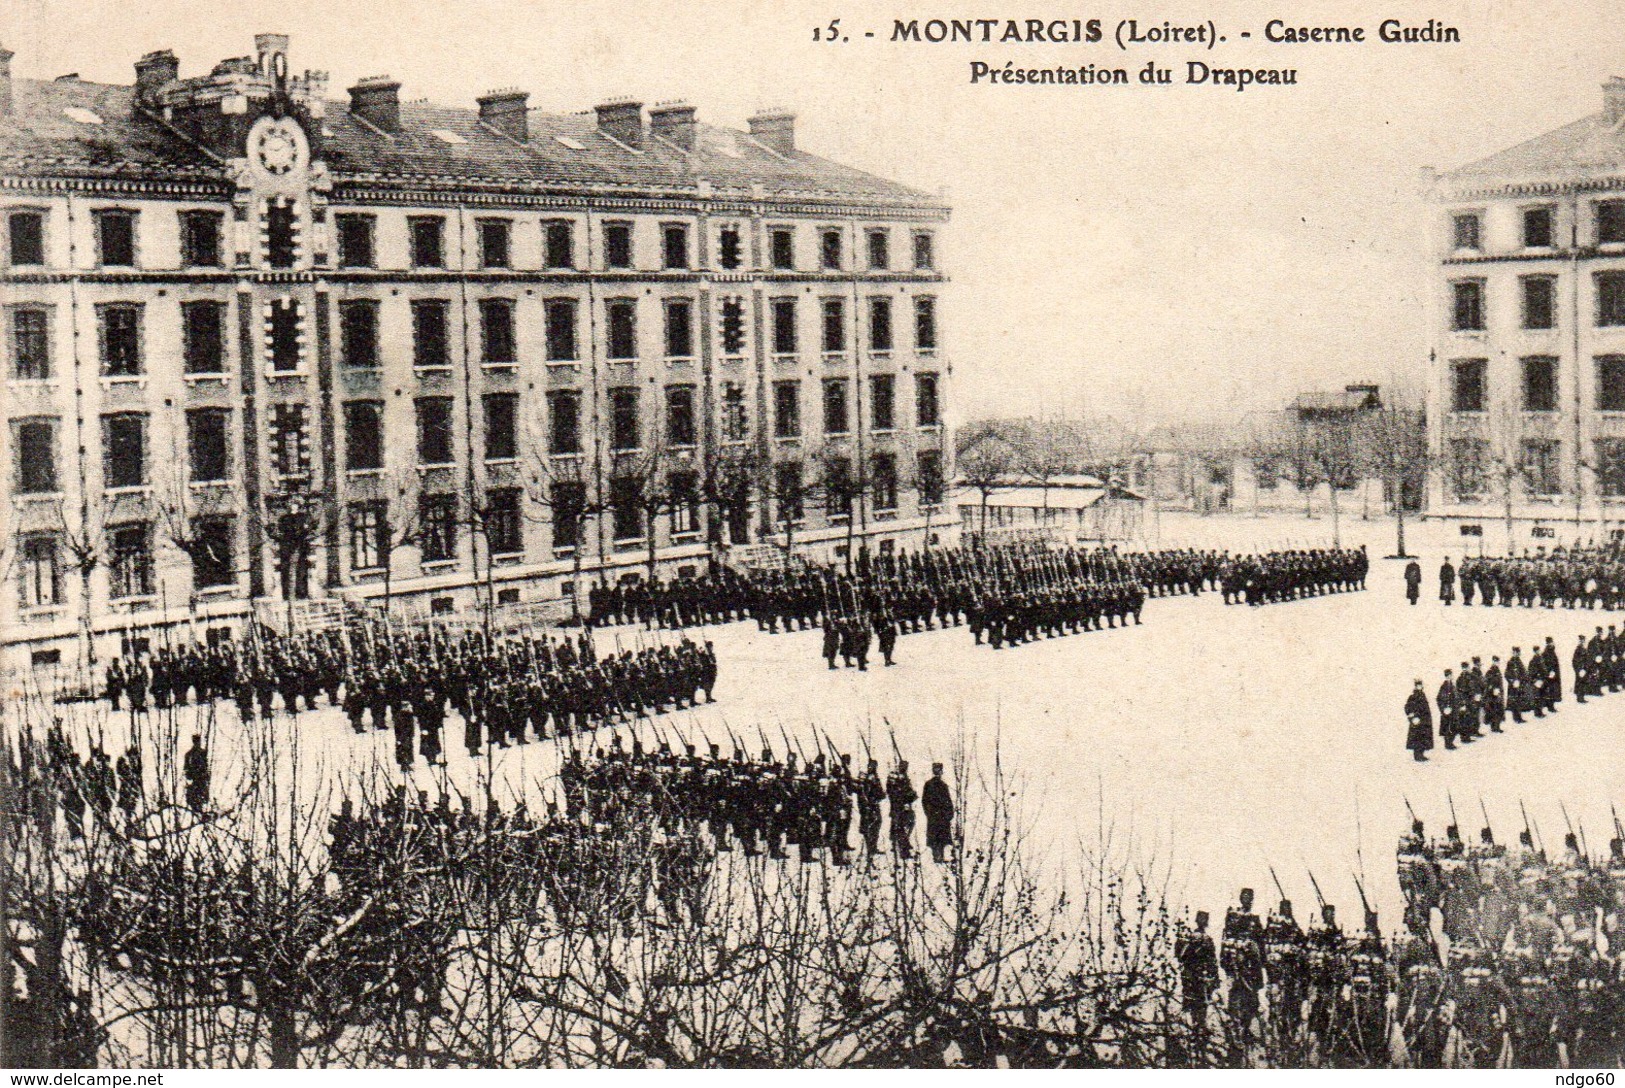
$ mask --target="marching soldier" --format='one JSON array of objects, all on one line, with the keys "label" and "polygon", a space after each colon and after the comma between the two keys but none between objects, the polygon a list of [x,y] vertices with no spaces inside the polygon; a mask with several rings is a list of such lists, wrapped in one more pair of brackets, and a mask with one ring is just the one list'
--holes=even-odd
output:
[{"label": "marching soldier", "polygon": [[890,833],[894,852],[899,860],[906,860],[912,857],[912,836],[915,824],[914,805],[918,796],[908,777],[908,763],[901,760],[887,781],[886,794],[889,805]]}]

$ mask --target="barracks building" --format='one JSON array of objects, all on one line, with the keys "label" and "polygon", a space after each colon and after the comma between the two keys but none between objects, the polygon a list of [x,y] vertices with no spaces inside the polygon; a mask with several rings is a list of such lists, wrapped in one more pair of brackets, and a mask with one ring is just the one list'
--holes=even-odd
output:
[{"label": "barracks building", "polygon": [[250,614],[295,619],[390,594],[408,615],[572,600],[591,581],[697,569],[724,550],[783,544],[886,550],[953,524],[943,481],[952,479],[948,351],[941,334],[943,204],[929,195],[801,151],[790,112],[762,112],[742,131],[701,124],[692,105],[612,101],[575,115],[542,114],[520,90],[492,91],[468,109],[407,102],[389,77],[365,78],[331,101],[325,72],[290,75],[287,37],[260,34],[254,52],[187,78],[170,50],[137,60],[132,85],[13,78],[11,51],[0,50],[0,254],[4,262],[0,538],[8,584],[0,599],[6,665],[69,663],[89,631],[107,651],[132,630],[185,621],[226,628]]}]

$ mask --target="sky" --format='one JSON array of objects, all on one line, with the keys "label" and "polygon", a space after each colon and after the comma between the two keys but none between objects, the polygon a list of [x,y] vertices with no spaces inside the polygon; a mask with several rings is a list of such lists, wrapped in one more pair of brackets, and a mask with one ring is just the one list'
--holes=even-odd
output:
[{"label": "sky", "polygon": [[[1625,25],[1601,2],[1537,4],[1504,0],[1293,4],[1295,26],[1364,26],[1369,40],[1384,17],[1456,26],[1460,44],[1271,45],[1261,40],[1277,6],[1221,0],[1143,8],[1126,4],[988,3],[971,8],[905,0],[871,0],[845,8],[829,0],[372,0],[235,0],[229,5],[171,0],[5,0],[0,41],[15,51],[14,75],[48,78],[75,70],[88,80],[131,83],[135,59],[154,48],[175,49],[186,77],[251,51],[254,32],[290,33],[292,70],[328,70],[336,98],[358,77],[386,73],[403,82],[402,97],[464,106],[492,87],[519,86],[539,109],[576,112],[614,96],[691,101],[703,122],[739,126],[760,107],[793,108],[800,148],[944,195],[955,211],[941,248],[951,280],[944,319],[961,416],[1107,414],[1135,428],[1171,418],[1227,421],[1306,391],[1365,381],[1416,386],[1428,353],[1426,229],[1432,221],[1419,171],[1463,164],[1601,109],[1601,82],[1625,68]],[[1109,39],[1122,19],[1193,25],[1211,19],[1226,44],[1146,46],[890,42],[894,18],[1100,19]],[[1134,74],[1150,60],[1174,69],[1167,87],[971,85],[970,64],[979,60],[996,67],[1115,66]],[[1189,60],[1225,67],[1296,68],[1297,86],[1236,89],[1183,84]],[[814,42],[813,30],[839,17],[846,42]]]}]

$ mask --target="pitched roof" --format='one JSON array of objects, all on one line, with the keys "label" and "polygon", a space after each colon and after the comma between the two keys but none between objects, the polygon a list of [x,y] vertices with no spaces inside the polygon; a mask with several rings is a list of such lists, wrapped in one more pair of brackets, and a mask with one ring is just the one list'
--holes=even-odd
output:
[{"label": "pitched roof", "polygon": [[[746,196],[758,184],[766,194],[938,208],[942,202],[925,192],[798,150],[782,156],[741,131],[703,124],[696,126],[696,150],[688,153],[648,131],[641,151],[625,147],[598,130],[595,113],[560,115],[528,110],[530,140],[521,143],[481,122],[478,111],[407,102],[400,105],[401,132],[387,135],[351,114],[348,102],[331,102],[323,122],[323,156],[335,180],[487,184],[543,189],[595,186],[643,191],[693,191],[701,182]],[[14,80],[14,115],[0,120],[0,171],[33,175],[225,178],[223,164],[151,118],[133,118],[133,88],[73,80],[46,81]],[[452,133],[458,140],[448,142],[435,132]]]},{"label": "pitched roof", "polygon": [[1447,185],[1465,188],[1483,187],[1487,185],[1557,183],[1625,172],[1625,133],[1620,124],[1610,123],[1603,113],[1599,112],[1513,146],[1444,174],[1441,180]]}]

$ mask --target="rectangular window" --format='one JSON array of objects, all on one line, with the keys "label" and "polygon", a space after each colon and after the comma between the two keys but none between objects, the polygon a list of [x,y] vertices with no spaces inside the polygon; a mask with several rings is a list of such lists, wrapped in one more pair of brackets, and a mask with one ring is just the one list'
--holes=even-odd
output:
[{"label": "rectangular window", "polygon": [[872,458],[872,468],[871,491],[874,509],[878,512],[896,511],[898,504],[898,485],[896,456],[891,453],[875,453]]},{"label": "rectangular window", "polygon": [[844,300],[839,298],[824,298],[821,303],[822,349],[825,353],[837,353],[846,351],[846,324],[844,306]]},{"label": "rectangular window", "polygon": [[549,505],[551,509],[552,545],[555,550],[573,550],[579,546],[582,526],[586,509],[586,484],[580,481],[563,480],[552,482],[549,491]]},{"label": "rectangular window", "polygon": [[770,257],[772,268],[776,270],[794,270],[794,231],[789,228],[774,228],[769,231]]},{"label": "rectangular window", "polygon": [[378,569],[384,565],[384,557],[388,550],[388,526],[385,503],[380,501],[369,501],[349,504],[349,544],[351,569],[357,571]]},{"label": "rectangular window", "polygon": [[1625,497],[1625,439],[1608,438],[1595,440],[1598,485],[1602,495],[1609,498]]},{"label": "rectangular window", "polygon": [[775,497],[781,522],[799,522],[805,517],[801,463],[794,461],[777,463],[774,472]]},{"label": "rectangular window", "polygon": [[719,264],[722,269],[731,271],[739,269],[743,263],[743,247],[739,228],[732,225],[726,225],[719,230]]},{"label": "rectangular window", "polygon": [[1596,203],[1596,240],[1598,245],[1625,244],[1625,201],[1617,200],[1607,200]]},{"label": "rectangular window", "polygon": [[820,233],[820,252],[822,269],[828,271],[837,271],[842,268],[843,260],[843,251],[842,234],[839,229],[827,228]]},{"label": "rectangular window", "polygon": [[110,489],[140,487],[148,484],[147,443],[147,419],[144,413],[119,413],[103,416],[104,486]]},{"label": "rectangular window", "polygon": [[1522,298],[1522,328],[1533,330],[1548,330],[1555,327],[1555,278],[1550,276],[1527,276],[1521,278]]},{"label": "rectangular window", "polygon": [[1597,381],[1597,410],[1608,412],[1625,412],[1625,355],[1606,355],[1597,357],[1595,361]]},{"label": "rectangular window", "polygon": [[744,442],[749,434],[748,421],[749,417],[745,399],[745,388],[741,382],[723,382],[721,388],[721,427],[723,442]]},{"label": "rectangular window", "polygon": [[944,494],[944,484],[941,453],[935,450],[924,450],[917,454],[917,483],[920,504],[928,506],[942,505]]},{"label": "rectangular window", "polygon": [[577,305],[575,300],[566,298],[555,298],[544,301],[544,325],[546,356],[548,362],[573,362],[579,360],[579,352],[577,332]]},{"label": "rectangular window", "polygon": [[142,307],[138,304],[119,304],[98,305],[102,375],[113,377],[140,376],[143,372],[141,344]]},{"label": "rectangular window", "polygon": [[1560,493],[1559,474],[1559,441],[1546,439],[1525,439],[1521,444],[1520,468],[1523,480],[1532,495],[1547,497]]},{"label": "rectangular window", "polygon": [[447,465],[454,463],[453,422],[453,400],[448,397],[423,397],[416,400],[418,451],[418,462],[422,465]]},{"label": "rectangular window", "polygon": [[1521,359],[1522,378],[1523,410],[1529,412],[1552,412],[1557,410],[1557,375],[1558,359],[1546,356],[1534,356]]},{"label": "rectangular window", "polygon": [[605,264],[608,269],[630,269],[633,264],[633,239],[632,224],[627,222],[609,222],[604,225]]},{"label": "rectangular window", "polygon": [[489,365],[511,365],[517,362],[515,323],[515,304],[510,299],[481,299],[479,304],[481,335],[482,363]]},{"label": "rectangular window", "polygon": [[181,305],[184,367],[187,374],[219,374],[225,371],[225,334],[226,308],[224,303],[213,301],[191,301]]},{"label": "rectangular window", "polygon": [[1595,275],[1597,299],[1596,310],[1598,327],[1625,326],[1625,272],[1603,272]]},{"label": "rectangular window", "polygon": [[663,268],[673,270],[681,270],[690,268],[688,237],[688,227],[683,224],[665,224],[662,228],[662,246]]},{"label": "rectangular window", "polygon": [[343,366],[354,369],[371,369],[379,367],[378,303],[372,300],[346,300],[339,303],[340,356]]},{"label": "rectangular window", "polygon": [[638,480],[628,477],[613,477],[610,481],[610,499],[612,538],[618,543],[641,539],[643,534],[641,491]]},{"label": "rectangular window", "polygon": [[1487,360],[1479,359],[1455,360],[1451,365],[1452,390],[1451,410],[1455,412],[1485,412],[1487,400]]},{"label": "rectangular window", "polygon": [[798,438],[801,433],[799,381],[787,380],[774,382],[774,437],[782,439]]},{"label": "rectangular window", "polygon": [[636,299],[611,299],[606,302],[607,344],[607,358],[611,360],[631,360],[637,358],[636,313]]},{"label": "rectangular window", "polygon": [[54,533],[40,533],[23,536],[19,551],[19,582],[21,607],[25,609],[44,608],[65,603],[59,542]]},{"label": "rectangular window", "polygon": [[376,265],[375,248],[375,217],[367,214],[344,213],[336,216],[339,266],[345,268],[372,268]]},{"label": "rectangular window", "polygon": [[136,263],[136,213],[125,211],[103,211],[95,213],[98,263],[103,266],[124,267],[134,267]]},{"label": "rectangular window", "polygon": [[183,263],[189,267],[216,268],[222,266],[222,231],[223,217],[220,213],[203,211],[188,211],[180,214],[182,257]]},{"label": "rectangular window", "polygon": [[57,448],[56,435],[57,423],[56,419],[35,418],[15,421],[13,425],[13,447],[16,458],[16,487],[19,494],[51,494],[58,491]]},{"label": "rectangular window", "polygon": [[408,221],[410,240],[411,263],[414,268],[443,268],[445,263],[443,238],[444,232],[444,220],[440,217],[410,217]]},{"label": "rectangular window", "polygon": [[1458,501],[1472,501],[1484,495],[1486,483],[1487,444],[1483,439],[1469,438],[1454,438],[1449,442],[1451,482],[1453,493]]},{"label": "rectangular window", "polygon": [[307,406],[294,403],[277,403],[272,405],[269,433],[270,456],[275,473],[286,479],[304,479],[310,475],[310,450]]},{"label": "rectangular window", "polygon": [[581,452],[580,409],[580,393],[569,390],[560,390],[547,393],[549,420],[549,453],[553,455],[577,454]]},{"label": "rectangular window", "polygon": [[871,428],[875,431],[892,431],[895,425],[895,377],[888,374],[871,375],[870,382]]},{"label": "rectangular window", "polygon": [[622,387],[609,390],[611,412],[610,449],[619,453],[640,449],[640,437],[638,389],[630,387]]},{"label": "rectangular window", "polygon": [[186,414],[190,476],[192,482],[222,482],[229,479],[230,421],[230,410],[222,408],[189,409]]},{"label": "rectangular window", "polygon": [[344,404],[345,446],[345,466],[347,471],[375,471],[384,468],[383,403],[375,401],[355,401]]},{"label": "rectangular window", "polygon": [[832,520],[850,518],[855,489],[850,458],[842,456],[826,457],[823,470],[824,505],[826,516]]},{"label": "rectangular window", "polygon": [[234,519],[227,514],[193,517],[191,526],[192,546],[190,558],[192,562],[194,584],[199,590],[234,585],[236,581],[234,537]]},{"label": "rectangular window", "polygon": [[689,358],[693,356],[693,338],[692,303],[685,299],[667,299],[664,305],[665,329],[665,351],[667,358]]},{"label": "rectangular window", "polygon": [[525,549],[525,527],[520,519],[520,495],[517,487],[496,487],[486,492],[486,540],[491,548],[491,555],[517,555]]},{"label": "rectangular window", "polygon": [[883,271],[889,269],[889,232],[884,229],[875,229],[867,232],[868,258],[868,266],[871,271]]},{"label": "rectangular window", "polygon": [[7,218],[9,259],[12,266],[31,266],[44,265],[44,230],[45,216],[42,212],[26,210],[10,212]]},{"label": "rectangular window", "polygon": [[573,224],[567,220],[550,220],[544,223],[545,267],[554,270],[566,270],[574,268]]},{"label": "rectangular window", "polygon": [[1461,213],[1453,216],[1453,247],[1458,250],[1476,250],[1480,249],[1481,217],[1476,213]]},{"label": "rectangular window", "polygon": [[938,338],[935,297],[921,296],[914,299],[915,341],[916,351],[922,353],[935,351],[938,347]]},{"label": "rectangular window", "polygon": [[916,232],[913,236],[913,246],[914,268],[918,271],[931,271],[935,269],[934,256],[934,235],[928,232]]},{"label": "rectangular window", "polygon": [[110,596],[114,599],[151,596],[153,592],[153,572],[150,525],[144,523],[119,525],[110,530]]},{"label": "rectangular window", "polygon": [[848,400],[848,387],[846,379],[826,379],[823,383],[823,432],[828,435],[841,435],[849,432]]},{"label": "rectangular window", "polygon": [[295,267],[297,251],[296,212],[293,203],[274,198],[266,207],[267,261],[271,268],[287,269]]},{"label": "rectangular window", "polygon": [[489,269],[505,269],[511,267],[511,221],[504,219],[479,219],[478,224],[479,247],[481,267]]},{"label": "rectangular window", "polygon": [[1452,328],[1457,331],[1482,331],[1485,327],[1484,300],[1484,282],[1479,280],[1457,281],[1452,284]]},{"label": "rectangular window", "polygon": [[443,369],[450,367],[449,322],[449,304],[443,300],[416,300],[411,303],[413,326],[413,366],[419,369]]},{"label": "rectangular window", "polygon": [[418,507],[419,529],[419,544],[423,562],[444,562],[454,559],[457,545],[457,501],[455,495],[441,494],[426,494],[419,497]]},{"label": "rectangular window", "polygon": [[916,407],[916,425],[920,427],[932,427],[940,425],[941,419],[938,386],[938,376],[935,372],[918,373],[915,379]]},{"label": "rectangular window", "polygon": [[269,333],[270,368],[273,373],[291,373],[300,370],[303,357],[303,350],[301,342],[302,325],[299,305],[293,298],[283,298],[271,302],[269,309]]},{"label": "rectangular window", "polygon": [[20,307],[11,311],[12,353],[12,376],[19,380],[47,380],[52,375],[49,344],[49,312],[44,308]]},{"label": "rectangular window", "polygon": [[780,355],[792,355],[798,351],[798,340],[796,318],[796,301],[792,296],[771,299],[773,353]]},{"label": "rectangular window", "polygon": [[1554,233],[1554,209],[1548,205],[1540,207],[1524,209],[1522,216],[1523,245],[1527,248],[1548,248],[1553,245]]},{"label": "rectangular window", "polygon": [[674,385],[666,387],[666,406],[667,444],[672,447],[693,447],[697,441],[695,402],[695,388],[691,385]]},{"label": "rectangular window", "polygon": [[673,538],[690,537],[698,534],[700,525],[700,502],[698,476],[694,471],[673,471],[667,477],[667,494],[670,513],[670,532]]},{"label": "rectangular window", "polygon": [[745,324],[743,300],[737,297],[722,299],[720,325],[722,352],[725,356],[739,356],[745,352]]},{"label": "rectangular window", "polygon": [[514,393],[493,393],[483,395],[482,401],[484,424],[484,458],[488,461],[512,460],[518,456],[518,437],[517,433],[519,396]]},{"label": "rectangular window", "polygon": [[890,352],[893,348],[892,301],[889,296],[874,296],[869,299],[869,347],[872,352]]}]

